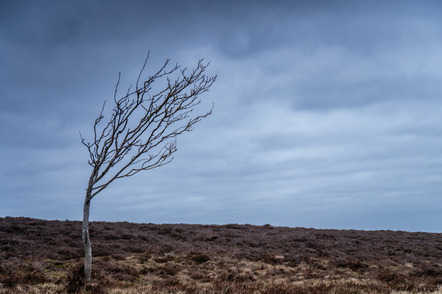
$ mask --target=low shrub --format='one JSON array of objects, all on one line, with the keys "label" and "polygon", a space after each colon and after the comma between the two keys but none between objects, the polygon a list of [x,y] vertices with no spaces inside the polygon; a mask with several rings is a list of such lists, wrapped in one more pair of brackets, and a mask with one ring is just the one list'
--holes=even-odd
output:
[{"label": "low shrub", "polygon": [[196,252],[192,252],[187,255],[187,257],[188,259],[196,263],[197,264],[202,264],[207,262],[210,261],[210,257],[208,255],[201,253]]},{"label": "low shrub", "polygon": [[67,277],[67,281],[65,289],[67,293],[77,293],[81,291],[85,286],[86,283],[84,275],[84,267],[83,263],[79,263],[71,266],[68,272]]}]

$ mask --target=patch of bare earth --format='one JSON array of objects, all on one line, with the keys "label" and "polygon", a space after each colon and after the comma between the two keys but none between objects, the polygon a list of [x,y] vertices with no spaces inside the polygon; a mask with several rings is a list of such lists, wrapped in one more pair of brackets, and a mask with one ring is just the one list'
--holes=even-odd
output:
[{"label": "patch of bare earth", "polygon": [[442,293],[442,234],[382,231],[326,230],[264,226],[238,225],[167,225],[95,222],[90,225],[94,257],[92,283],[85,284],[82,275],[82,264],[81,223],[72,221],[48,221],[26,218],[0,218],[0,293],[237,293],[242,294],[261,293],[265,294],[278,293]]}]

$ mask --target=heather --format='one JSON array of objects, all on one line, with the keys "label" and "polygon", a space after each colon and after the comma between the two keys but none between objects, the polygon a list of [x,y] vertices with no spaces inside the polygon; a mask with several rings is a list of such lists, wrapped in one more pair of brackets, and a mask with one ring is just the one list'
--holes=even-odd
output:
[{"label": "heather", "polygon": [[386,231],[328,230],[266,226],[240,225],[141,224],[122,222],[92,222],[90,229],[94,257],[93,266],[93,283],[85,283],[82,274],[83,248],[81,238],[81,223],[77,221],[49,221],[36,219],[0,217],[0,293],[241,293],[409,293],[430,293],[442,290],[442,234],[418,232]]}]

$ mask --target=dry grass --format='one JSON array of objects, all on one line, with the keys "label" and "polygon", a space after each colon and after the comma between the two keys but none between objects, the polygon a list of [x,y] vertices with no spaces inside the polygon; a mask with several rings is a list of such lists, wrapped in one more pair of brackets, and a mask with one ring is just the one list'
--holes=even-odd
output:
[{"label": "dry grass", "polygon": [[442,234],[436,234],[381,231],[375,232],[323,230],[242,225],[211,226],[189,225],[166,225],[115,223],[92,223],[93,248],[95,255],[93,269],[94,283],[85,284],[82,275],[82,252],[79,222],[46,221],[24,218],[0,218],[0,293],[211,293],[265,294],[276,293],[298,294],[303,293],[442,293]]}]

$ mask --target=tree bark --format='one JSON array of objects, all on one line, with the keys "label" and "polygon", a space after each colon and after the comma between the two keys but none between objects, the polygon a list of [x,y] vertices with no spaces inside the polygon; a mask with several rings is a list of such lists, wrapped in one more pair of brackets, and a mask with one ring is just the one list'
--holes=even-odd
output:
[{"label": "tree bark", "polygon": [[92,259],[92,251],[90,239],[89,234],[89,222],[90,200],[90,189],[88,189],[85,200],[83,214],[82,233],[82,237],[84,248],[85,255],[84,264],[84,269],[85,279],[88,283],[91,279]]}]

